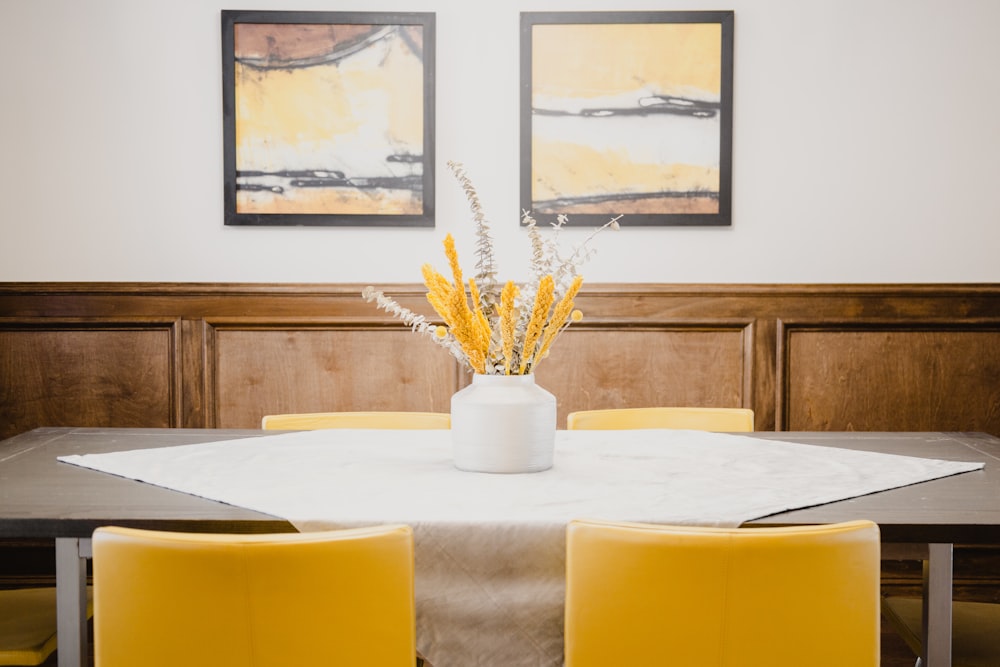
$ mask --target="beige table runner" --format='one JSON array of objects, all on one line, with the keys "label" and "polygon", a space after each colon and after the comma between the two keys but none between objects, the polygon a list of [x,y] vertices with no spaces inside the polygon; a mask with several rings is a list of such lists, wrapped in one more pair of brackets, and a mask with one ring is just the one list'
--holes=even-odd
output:
[{"label": "beige table runner", "polygon": [[554,467],[546,472],[522,475],[496,475],[462,472],[452,467],[449,431],[344,430],[311,431],[213,443],[60,458],[66,462],[283,517],[302,531],[395,522],[411,523],[415,530],[418,646],[437,667],[561,664],[565,524],[574,517],[729,526],[782,511],[835,501],[981,468],[983,464],[926,459],[781,442],[737,435],[661,430],[558,432]]}]

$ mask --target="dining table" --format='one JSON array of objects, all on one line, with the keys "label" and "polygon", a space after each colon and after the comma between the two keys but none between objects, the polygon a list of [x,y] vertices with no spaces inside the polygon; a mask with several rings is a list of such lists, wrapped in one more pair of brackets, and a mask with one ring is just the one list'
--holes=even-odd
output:
[{"label": "dining table", "polygon": [[0,537],[55,538],[58,618],[58,665],[78,667],[87,660],[86,584],[91,535],[97,527],[109,525],[196,532],[267,533],[403,522],[414,526],[418,649],[437,667],[514,664],[561,665],[565,525],[572,517],[746,527],[803,525],[867,519],[879,524],[883,557],[924,560],[924,666],[950,667],[953,545],[1000,545],[1000,438],[984,433],[922,432],[762,432],[723,435],[689,431],[557,431],[554,467],[541,473],[505,475],[460,471],[451,463],[449,431],[335,429],[306,432],[216,429],[43,427],[0,441]]}]

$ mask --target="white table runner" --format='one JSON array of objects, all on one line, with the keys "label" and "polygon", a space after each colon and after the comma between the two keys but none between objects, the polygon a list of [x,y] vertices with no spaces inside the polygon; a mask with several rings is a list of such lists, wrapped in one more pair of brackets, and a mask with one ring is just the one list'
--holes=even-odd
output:
[{"label": "white table runner", "polygon": [[561,665],[565,525],[572,517],[729,526],[783,511],[830,502],[982,468],[983,464],[926,459],[789,443],[735,435],[673,430],[558,431],[554,468],[538,474],[498,475],[462,472],[452,467],[449,431],[337,430],[311,431],[166,448],[61,457],[62,461],[282,517],[303,531],[394,522],[409,523],[415,528],[418,646],[436,666]]}]

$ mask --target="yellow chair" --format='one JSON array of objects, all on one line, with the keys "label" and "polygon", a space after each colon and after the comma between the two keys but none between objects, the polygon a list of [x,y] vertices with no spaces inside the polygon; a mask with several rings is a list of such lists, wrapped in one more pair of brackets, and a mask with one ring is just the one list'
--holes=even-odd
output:
[{"label": "yellow chair", "polygon": [[[992,603],[955,601],[952,608],[952,667],[997,667],[1000,663],[1000,605]],[[897,596],[888,596],[882,599],[882,613],[916,655],[922,654],[922,599]]]},{"label": "yellow chair", "polygon": [[752,432],[754,428],[754,414],[752,410],[739,408],[681,407],[651,407],[647,408],[627,408],[579,411],[571,413],[567,416],[567,426],[568,430],[583,429],[685,429],[724,432]]},{"label": "yellow chair", "polygon": [[[0,590],[0,665],[34,666],[43,664],[55,650],[57,642],[56,591],[53,587]],[[93,614],[92,589],[88,587],[88,618]]]},{"label": "yellow chair", "polygon": [[413,536],[409,526],[394,525],[320,532],[254,535],[177,533],[113,527],[97,528],[93,537],[95,664],[99,667],[195,667],[315,665],[368,665],[414,667],[416,654],[413,585]]},{"label": "yellow chair", "polygon": [[267,415],[262,418],[262,428],[269,430],[308,430],[332,428],[408,429],[450,429],[450,414],[429,412],[330,412],[328,413],[308,413]]},{"label": "yellow chair", "polygon": [[565,607],[565,667],[624,665],[654,665],[770,667],[877,667],[880,659],[880,549],[878,525],[865,520],[822,526],[726,529],[575,520],[567,528],[567,577]]}]

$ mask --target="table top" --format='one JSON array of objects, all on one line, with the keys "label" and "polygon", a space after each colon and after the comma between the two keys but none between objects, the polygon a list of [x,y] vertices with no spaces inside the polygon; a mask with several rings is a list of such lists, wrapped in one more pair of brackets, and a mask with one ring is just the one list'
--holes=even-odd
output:
[{"label": "table top", "polygon": [[[97,526],[112,524],[173,530],[243,532],[279,532],[295,530],[288,521],[269,515],[57,462],[57,456],[152,448],[274,435],[275,431],[204,429],[39,428],[0,443],[0,537],[88,537]],[[814,507],[786,512],[751,521],[747,525],[785,525],[832,522],[866,517],[879,523],[885,542],[952,542],[964,544],[1000,544],[1000,439],[986,434],[971,433],[756,432],[753,437],[842,448],[959,461],[986,461],[984,469]]]},{"label": "table top", "polygon": [[230,532],[243,533],[294,532],[294,527],[284,519],[123,478],[102,474],[58,462],[56,456],[164,447],[274,434],[274,431],[196,429],[51,428],[45,426],[0,442],[0,536],[21,537],[90,537],[95,528],[110,524],[153,529],[198,532]]},{"label": "table top", "polygon": [[934,433],[910,432],[888,433],[864,432],[762,432],[754,434],[768,439],[957,461],[984,461],[986,466],[980,470],[809,508],[790,511],[751,521],[746,525],[763,526],[796,525],[868,519],[879,523],[883,542],[944,542],[992,545],[1000,544],[1000,438],[985,433]]}]

